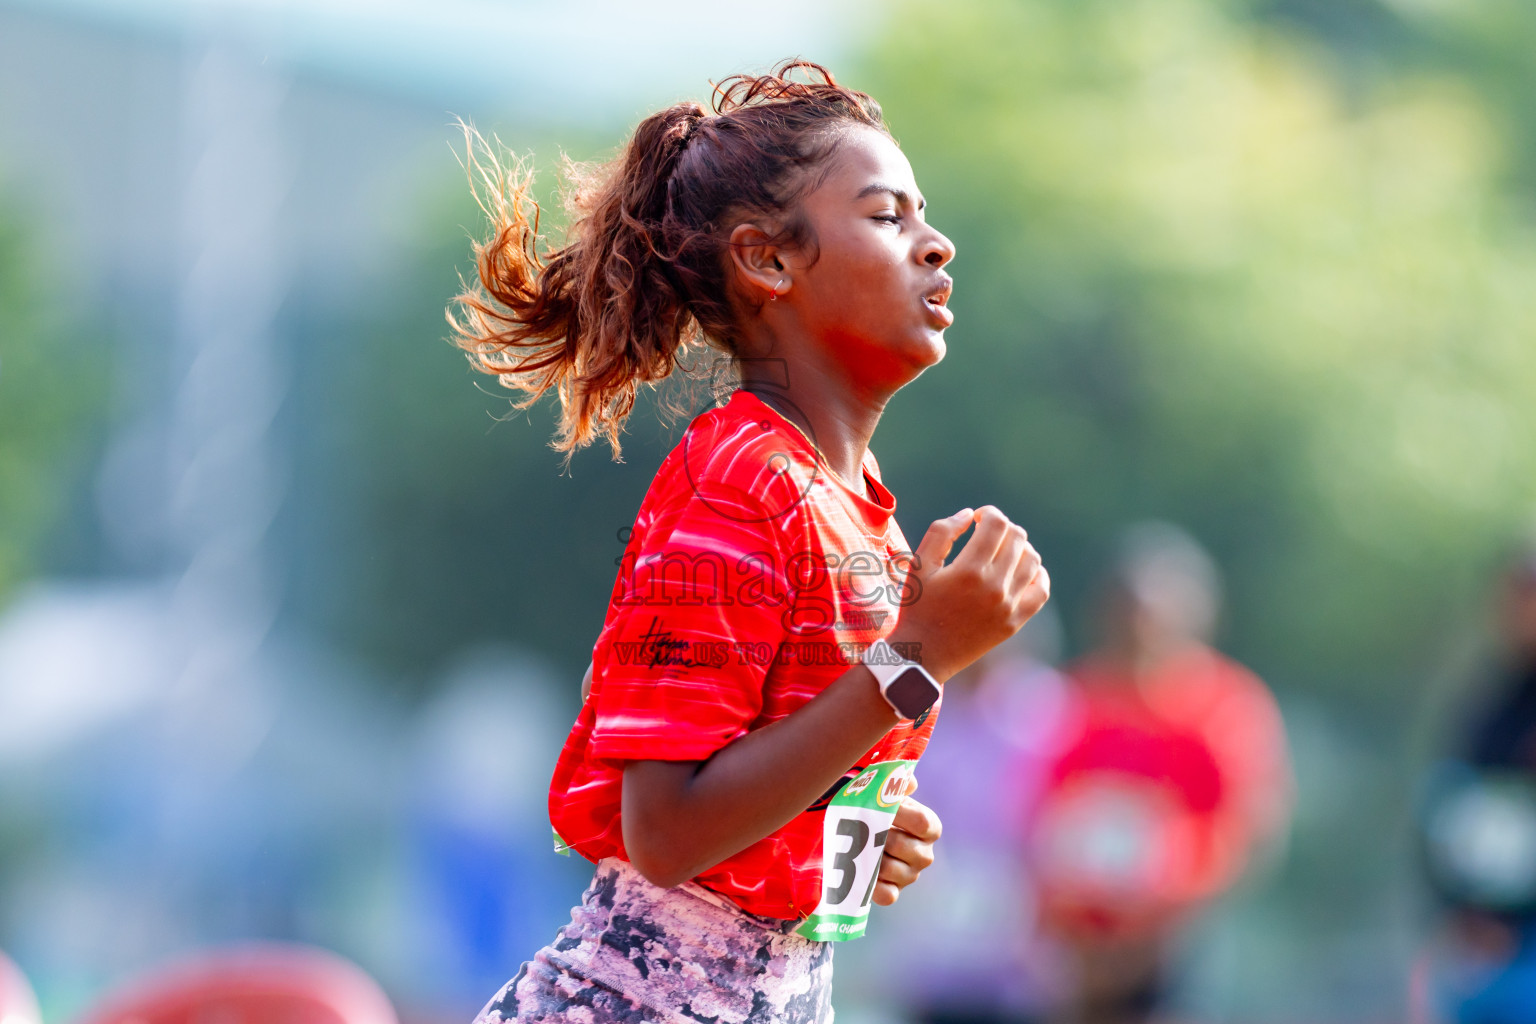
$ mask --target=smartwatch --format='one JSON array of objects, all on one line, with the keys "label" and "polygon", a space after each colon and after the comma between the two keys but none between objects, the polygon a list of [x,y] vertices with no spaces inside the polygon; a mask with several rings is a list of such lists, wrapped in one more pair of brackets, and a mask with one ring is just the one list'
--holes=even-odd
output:
[{"label": "smartwatch", "polygon": [[902,719],[914,720],[920,717],[936,703],[942,692],[941,686],[926,669],[916,662],[904,658],[884,639],[873,642],[865,651],[862,661],[876,679],[881,695]]}]

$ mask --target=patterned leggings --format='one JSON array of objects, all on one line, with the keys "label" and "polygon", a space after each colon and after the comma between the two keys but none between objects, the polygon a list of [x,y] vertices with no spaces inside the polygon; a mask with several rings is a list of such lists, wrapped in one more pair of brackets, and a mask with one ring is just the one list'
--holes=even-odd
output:
[{"label": "patterned leggings", "polygon": [[690,882],[670,890],[651,885],[625,861],[609,858],[599,863],[593,880],[571,920],[482,1010],[474,1024],[555,1024],[831,1024],[831,944],[808,940],[792,932],[798,923],[749,915],[722,897]]}]

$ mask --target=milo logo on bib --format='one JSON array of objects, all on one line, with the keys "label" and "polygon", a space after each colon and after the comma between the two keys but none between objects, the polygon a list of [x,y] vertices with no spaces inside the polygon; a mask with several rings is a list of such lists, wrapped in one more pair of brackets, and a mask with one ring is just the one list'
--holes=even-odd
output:
[{"label": "milo logo on bib", "polygon": [[850,782],[843,791],[847,796],[856,796],[861,793],[879,776],[878,768],[870,768]]},{"label": "milo logo on bib", "polygon": [[881,807],[896,808],[907,793],[907,783],[911,776],[911,770],[906,771],[894,771],[887,776],[878,793],[876,800]]},{"label": "milo logo on bib", "polygon": [[797,934],[818,941],[846,941],[864,935],[884,846],[898,808],[907,791],[915,760],[891,760],[871,765],[833,797],[825,811],[822,852],[823,893],[817,908],[797,930]]}]

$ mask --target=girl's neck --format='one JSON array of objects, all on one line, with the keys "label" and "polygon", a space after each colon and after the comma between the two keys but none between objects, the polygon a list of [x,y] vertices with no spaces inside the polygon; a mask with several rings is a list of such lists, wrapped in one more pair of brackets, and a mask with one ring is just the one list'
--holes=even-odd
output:
[{"label": "girl's neck", "polygon": [[800,365],[792,366],[786,375],[780,363],[778,379],[751,373],[750,364],[742,367],[742,386],[798,427],[817,449],[828,468],[858,493],[867,494],[863,473],[863,462],[885,403],[862,400],[846,387]]}]

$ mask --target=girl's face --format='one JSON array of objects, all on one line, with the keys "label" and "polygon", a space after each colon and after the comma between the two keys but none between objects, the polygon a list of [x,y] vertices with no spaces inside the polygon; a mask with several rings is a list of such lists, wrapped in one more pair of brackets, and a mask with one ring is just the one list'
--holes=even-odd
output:
[{"label": "girl's face", "polygon": [[849,130],[836,148],[824,180],[801,200],[801,211],[809,223],[814,244],[809,253],[788,252],[783,259],[791,287],[779,301],[792,303],[800,327],[832,363],[846,371],[849,380],[876,390],[894,391],[943,358],[946,350],[944,331],[954,320],[947,306],[953,280],[942,269],[956,253],[950,240],[925,222],[924,201],[908,161],[891,139],[879,131],[858,126]]}]

